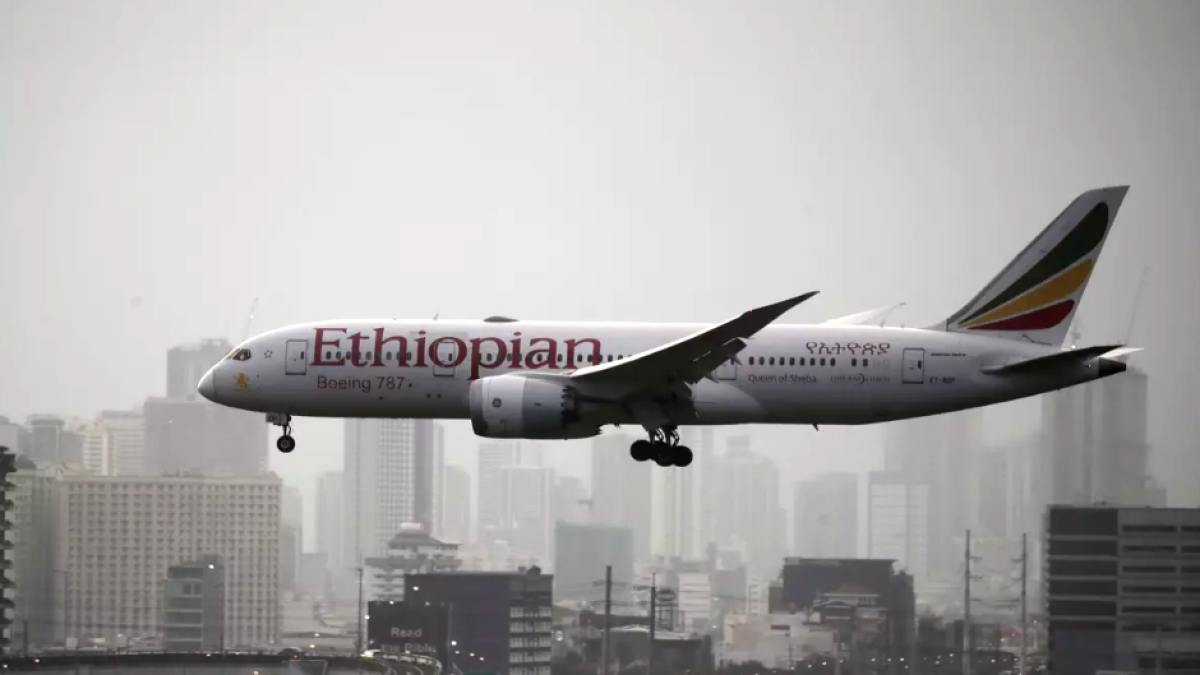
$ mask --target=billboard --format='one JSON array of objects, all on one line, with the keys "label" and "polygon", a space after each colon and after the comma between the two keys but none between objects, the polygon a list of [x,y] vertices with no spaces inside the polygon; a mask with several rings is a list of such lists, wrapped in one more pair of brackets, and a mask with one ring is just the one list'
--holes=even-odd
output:
[{"label": "billboard", "polygon": [[367,622],[367,648],[378,650],[386,654],[412,654],[432,657],[444,664],[448,663],[448,611],[445,606],[409,605],[404,602],[373,601],[368,603]]}]

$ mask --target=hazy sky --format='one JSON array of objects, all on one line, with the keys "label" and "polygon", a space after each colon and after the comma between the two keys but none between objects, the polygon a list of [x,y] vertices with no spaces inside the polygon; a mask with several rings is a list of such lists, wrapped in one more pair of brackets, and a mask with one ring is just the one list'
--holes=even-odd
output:
[{"label": "hazy sky", "polygon": [[[301,321],[364,316],[474,318],[500,313],[526,318],[719,321],[752,306],[815,289],[823,293],[784,319],[812,322],[905,300],[895,320],[921,326],[943,318],[970,298],[1081,190],[1111,184],[1133,185],[1081,310],[1084,344],[1124,339],[1141,269],[1152,267],[1132,337],[1152,378],[1154,467],[1182,503],[1200,500],[1199,392],[1194,345],[1200,322],[1200,221],[1196,209],[1200,172],[1200,3],[1194,2],[601,2],[230,2],[5,0],[0,15],[0,416],[52,411],[90,416],[101,408],[130,407],[165,389],[165,349],[209,335],[241,339],[250,302],[261,299],[254,332]],[[879,428],[801,429],[755,431],[792,479],[824,470],[871,468],[878,459]],[[284,478],[309,490],[318,470],[341,467],[341,422],[298,420],[296,453],[271,459]],[[1035,404],[992,410],[990,426],[1018,435],[1037,421]],[[451,460],[475,466],[475,442],[466,423],[451,423]],[[589,443],[556,445],[554,463],[586,476]]]}]

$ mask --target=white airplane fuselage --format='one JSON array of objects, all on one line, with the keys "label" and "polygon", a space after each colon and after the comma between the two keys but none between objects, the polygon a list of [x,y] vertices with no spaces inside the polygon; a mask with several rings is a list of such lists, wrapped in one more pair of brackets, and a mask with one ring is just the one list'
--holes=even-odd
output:
[{"label": "white airplane fuselage", "polygon": [[197,387],[203,397],[225,406],[267,413],[268,421],[284,428],[276,444],[283,453],[293,451],[292,417],[470,419],[476,435],[492,438],[543,440],[596,437],[608,425],[639,425],[650,438],[633,442],[630,455],[637,461],[653,460],[663,466],[689,466],[694,454],[679,442],[679,426],[757,424],[860,425],[934,415],[1009,401],[1088,382],[1124,371],[1123,345],[1097,345],[1069,351],[1061,348],[1128,186],[1116,186],[1083,192],[961,309],[927,329],[887,328],[863,325],[874,312],[856,314],[815,325],[777,325],[776,320],[817,293],[813,291],[752,309],[718,324],[521,321],[496,316],[482,321],[345,320],[292,326],[261,334],[243,343],[205,375]]},{"label": "white airplane fuselage", "polygon": [[[245,410],[313,417],[470,419],[470,387],[475,380],[507,374],[564,375],[593,363],[618,361],[702,330],[705,324],[674,324],[525,321],[520,322],[351,320],[320,322],[270,331],[243,346],[251,352],[246,361],[224,360],[213,369],[211,399]],[[983,368],[1055,353],[1058,349],[1030,343],[921,329],[849,326],[771,325],[757,333],[735,363],[727,362],[691,388],[696,416],[681,423],[701,425],[756,424],[860,425],[943,413],[1018,399],[1093,380],[1121,364],[1097,360],[1020,377],[991,375]],[[633,424],[635,420],[618,412],[606,423]]]}]

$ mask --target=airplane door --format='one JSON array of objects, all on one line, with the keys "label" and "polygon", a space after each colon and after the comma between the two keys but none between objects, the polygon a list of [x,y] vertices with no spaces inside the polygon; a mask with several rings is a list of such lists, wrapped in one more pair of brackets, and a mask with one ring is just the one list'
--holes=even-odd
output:
[{"label": "airplane door", "polygon": [[287,375],[306,375],[308,340],[288,340],[286,343],[285,354],[286,362],[285,371]]},{"label": "airplane door", "polygon": [[919,384],[925,382],[924,371],[925,350],[920,348],[903,349],[903,367],[902,382],[908,384]]},{"label": "airplane door", "polygon": [[732,360],[728,360],[714,370],[714,375],[717,380],[737,380],[737,365]]},{"label": "airplane door", "polygon": [[438,361],[445,363],[456,363],[459,357],[458,350],[458,342],[448,340],[437,345],[437,360],[433,362],[432,367],[433,375],[440,377],[454,377],[456,369],[454,366],[445,367],[437,365]]}]

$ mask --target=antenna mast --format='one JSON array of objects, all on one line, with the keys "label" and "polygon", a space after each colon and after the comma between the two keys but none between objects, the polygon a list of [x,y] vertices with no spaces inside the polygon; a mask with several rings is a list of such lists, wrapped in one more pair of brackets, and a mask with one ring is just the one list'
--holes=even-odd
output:
[{"label": "antenna mast", "polygon": [[249,337],[249,333],[253,320],[254,320],[259,299],[255,296],[250,306],[247,319],[244,328],[241,340],[243,343]]}]

